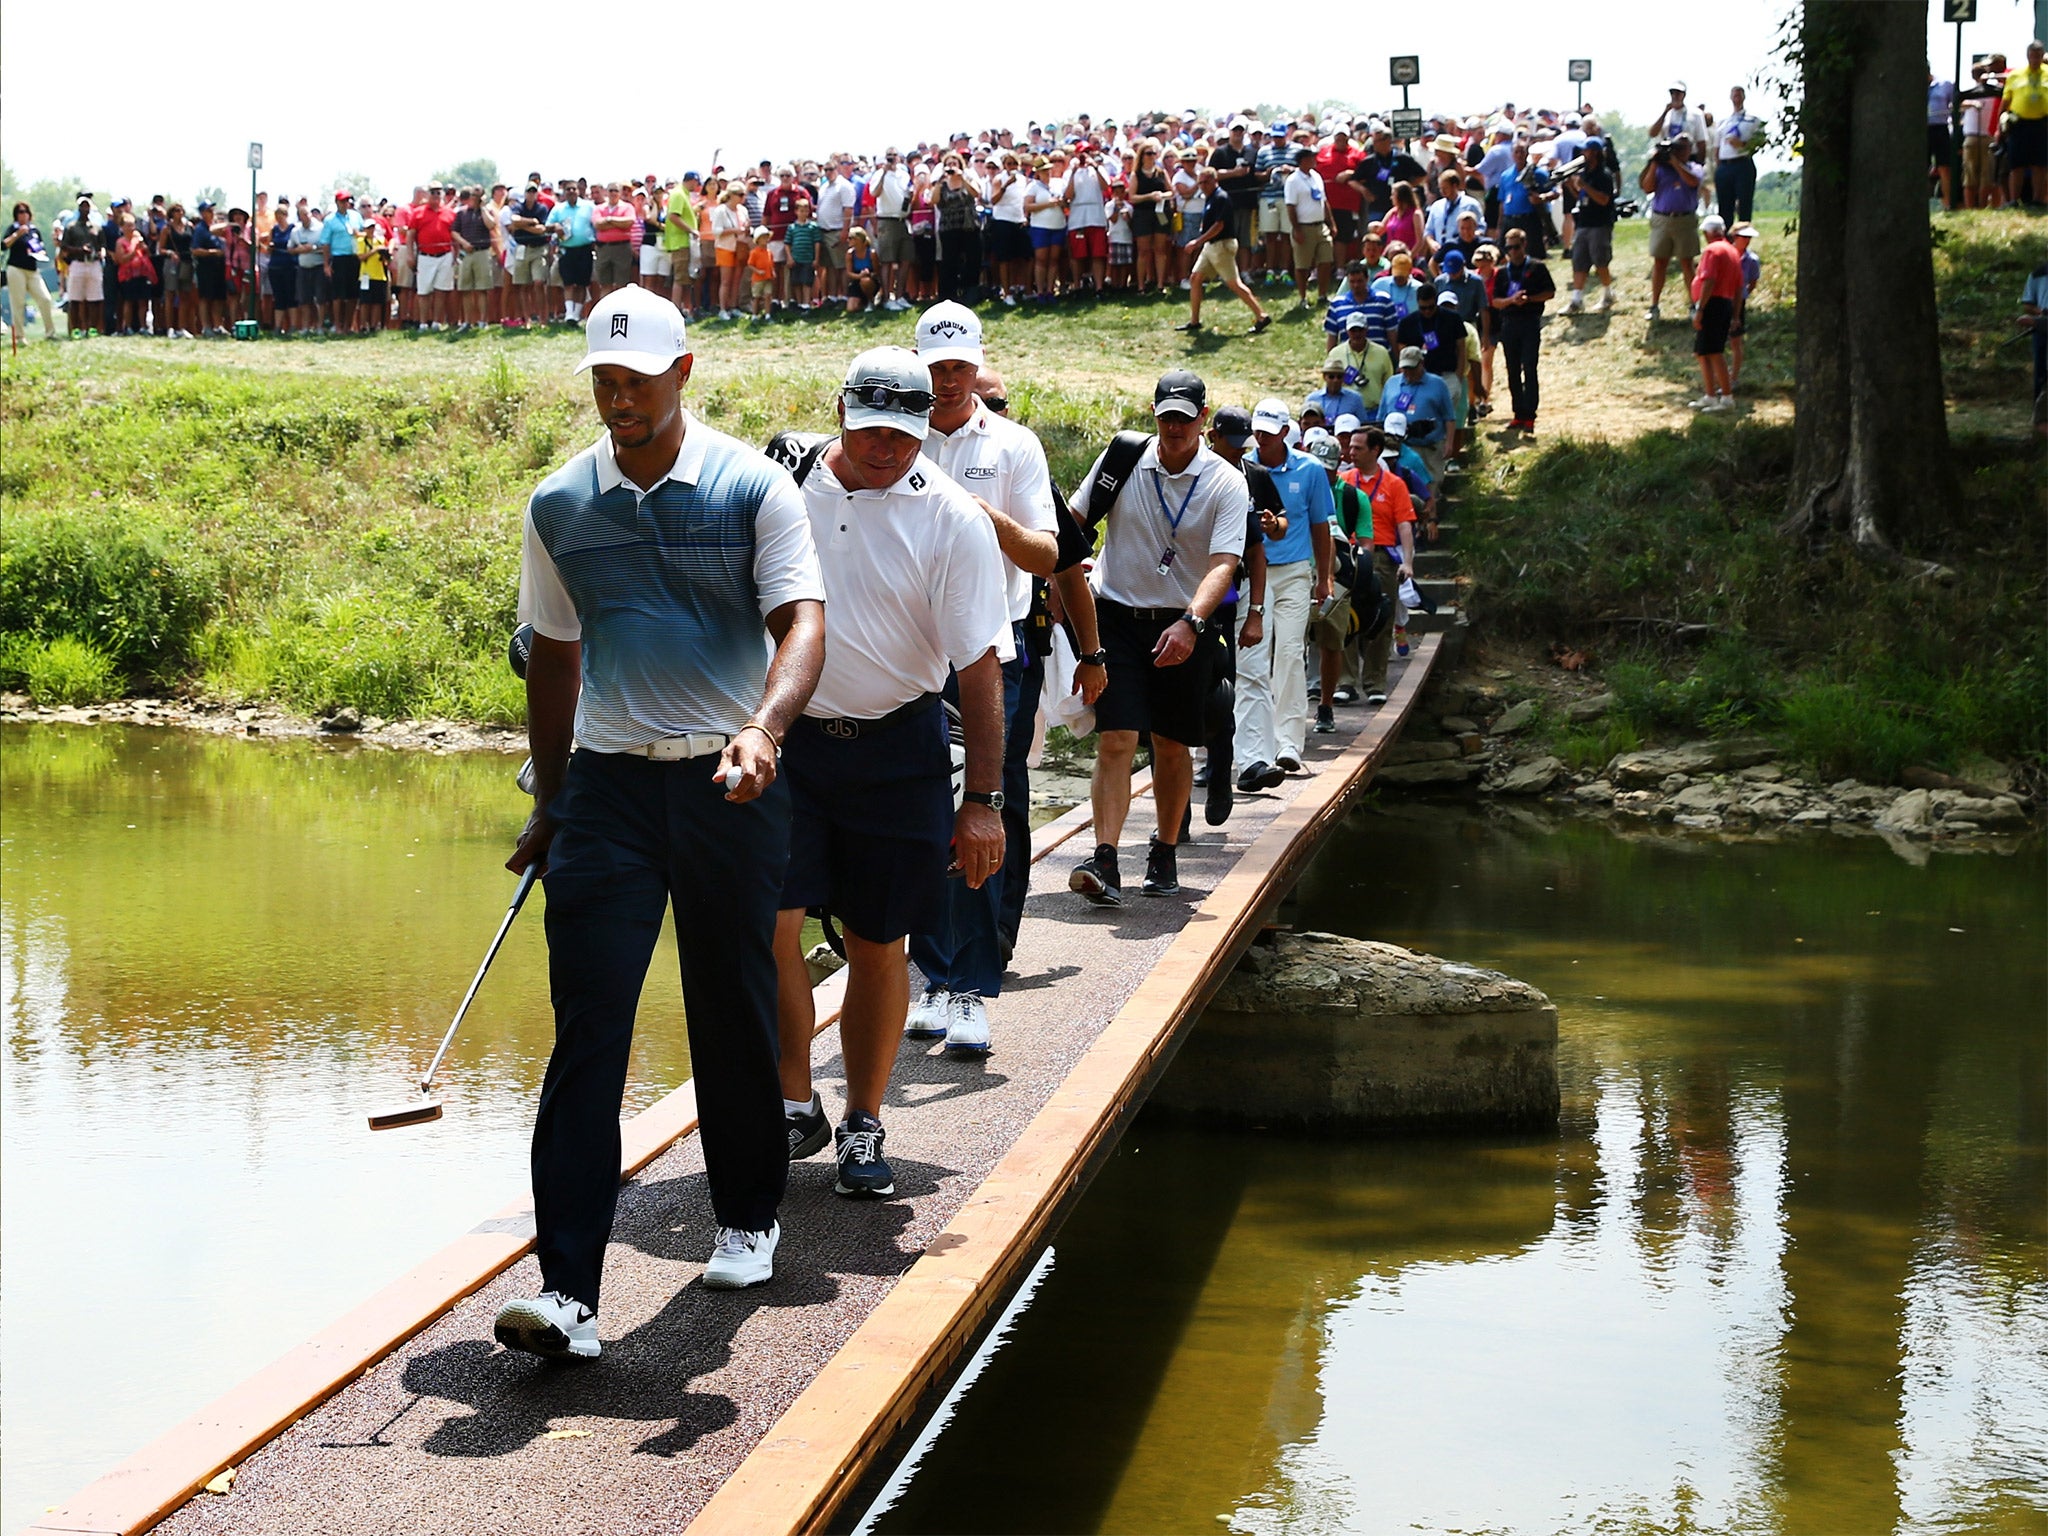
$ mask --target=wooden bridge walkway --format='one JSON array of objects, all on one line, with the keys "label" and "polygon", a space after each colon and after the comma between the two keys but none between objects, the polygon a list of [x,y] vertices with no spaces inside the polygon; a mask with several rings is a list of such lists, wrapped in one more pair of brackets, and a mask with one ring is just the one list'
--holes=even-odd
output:
[{"label": "wooden bridge walkway", "polygon": [[[815,1531],[902,1445],[898,1433],[932,1400],[1029,1268],[1169,1062],[1181,1038],[1396,739],[1442,649],[1432,634],[1398,667],[1387,706],[1338,711],[1339,734],[1312,738],[1307,773],[1268,793],[1244,797],[1221,835],[1200,826],[1179,860],[1185,895],[1096,910],[1065,891],[1064,870],[1089,822],[1085,805],[1039,830],[1033,857],[1043,860],[1003,998],[990,1008],[996,1050],[984,1063],[948,1060],[932,1042],[905,1040],[886,1112],[898,1197],[861,1205],[834,1197],[829,1157],[793,1166],[774,1282],[745,1292],[709,1291],[698,1283],[712,1227],[689,1083],[626,1123],[622,1198],[607,1267],[600,1362],[558,1370],[494,1345],[490,1324],[502,1299],[535,1288],[530,1199],[516,1202],[37,1521],[40,1532],[315,1533],[605,1533],[691,1530],[699,1536]],[[843,976],[820,987],[819,1078],[829,1111],[838,1104],[837,1009]],[[1151,818],[1140,805],[1125,836],[1124,867],[1139,870]],[[227,1494],[201,1491],[232,1467]]]}]

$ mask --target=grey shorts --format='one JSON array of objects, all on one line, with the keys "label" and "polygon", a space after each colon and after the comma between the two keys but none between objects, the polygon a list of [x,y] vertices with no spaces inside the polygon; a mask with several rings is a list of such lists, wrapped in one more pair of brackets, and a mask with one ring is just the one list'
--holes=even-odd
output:
[{"label": "grey shorts", "polygon": [[327,303],[331,301],[331,279],[323,264],[307,265],[301,262],[296,273],[296,304],[302,306]]},{"label": "grey shorts", "polygon": [[166,296],[193,291],[194,281],[191,267],[174,256],[165,255],[159,258],[159,272],[163,292]]},{"label": "grey shorts", "polygon": [[491,249],[485,248],[457,253],[456,288],[462,292],[488,292],[496,287],[499,268]]},{"label": "grey shorts", "polygon": [[899,263],[911,259],[910,239],[906,219],[879,218],[876,224],[876,260],[885,263]]},{"label": "grey shorts", "polygon": [[1571,255],[1572,268],[1575,274],[1610,267],[1612,259],[1612,227],[1582,228],[1576,230]]}]

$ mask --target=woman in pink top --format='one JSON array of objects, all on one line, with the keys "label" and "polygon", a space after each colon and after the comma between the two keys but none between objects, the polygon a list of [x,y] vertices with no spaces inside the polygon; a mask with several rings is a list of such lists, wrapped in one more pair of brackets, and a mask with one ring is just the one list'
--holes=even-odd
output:
[{"label": "woman in pink top", "polygon": [[1413,186],[1404,182],[1396,182],[1393,187],[1394,206],[1381,222],[1388,247],[1398,240],[1407,245],[1417,263],[1426,263],[1434,248],[1425,231],[1425,224]]}]

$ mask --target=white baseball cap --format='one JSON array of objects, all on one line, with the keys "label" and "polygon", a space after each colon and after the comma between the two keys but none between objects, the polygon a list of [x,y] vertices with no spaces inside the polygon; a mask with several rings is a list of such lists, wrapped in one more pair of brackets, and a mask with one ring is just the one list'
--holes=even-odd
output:
[{"label": "white baseball cap", "polygon": [[966,361],[979,365],[984,362],[981,321],[972,310],[957,302],[947,301],[935,305],[923,313],[916,328],[916,355],[926,364],[947,361]]},{"label": "white baseball cap", "polygon": [[1399,437],[1405,439],[1408,429],[1408,418],[1403,412],[1389,412],[1381,422],[1382,431],[1389,438]]},{"label": "white baseball cap", "polygon": [[849,430],[879,427],[901,432],[922,441],[928,433],[928,417],[933,402],[930,370],[919,355],[899,346],[882,346],[860,353],[849,365],[842,388],[843,424]]},{"label": "white baseball cap", "polygon": [[665,373],[681,358],[691,354],[684,317],[674,303],[642,287],[629,286],[613,291],[592,308],[586,323],[587,353],[574,371],[579,372],[600,364],[622,366],[650,376]]},{"label": "white baseball cap", "polygon": [[1348,412],[1339,415],[1334,422],[1332,430],[1336,434],[1340,436],[1348,432],[1354,433],[1360,429],[1362,425],[1361,419],[1354,414]]},{"label": "white baseball cap", "polygon": [[1252,424],[1254,432],[1285,433],[1291,424],[1291,414],[1286,404],[1279,399],[1270,397],[1260,401],[1253,409]]}]

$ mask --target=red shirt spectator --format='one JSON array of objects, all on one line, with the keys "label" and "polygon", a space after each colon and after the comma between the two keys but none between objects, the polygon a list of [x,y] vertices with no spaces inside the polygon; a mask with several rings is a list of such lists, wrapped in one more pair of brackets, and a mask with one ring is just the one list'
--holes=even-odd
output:
[{"label": "red shirt spectator", "polygon": [[431,202],[412,209],[410,224],[417,249],[421,255],[436,256],[449,254],[453,249],[453,231],[455,210],[444,204],[437,206]]},{"label": "red shirt spectator", "polygon": [[1365,158],[1365,152],[1341,135],[1315,154],[1315,168],[1323,178],[1328,205],[1333,210],[1356,213],[1362,208],[1362,194],[1355,182],[1339,179],[1341,173],[1352,170]]},{"label": "red shirt spectator", "polygon": [[1713,240],[1702,250],[1692,290],[1693,302],[1703,304],[1710,298],[1724,298],[1733,303],[1742,296],[1744,286],[1740,254],[1726,237]]}]

